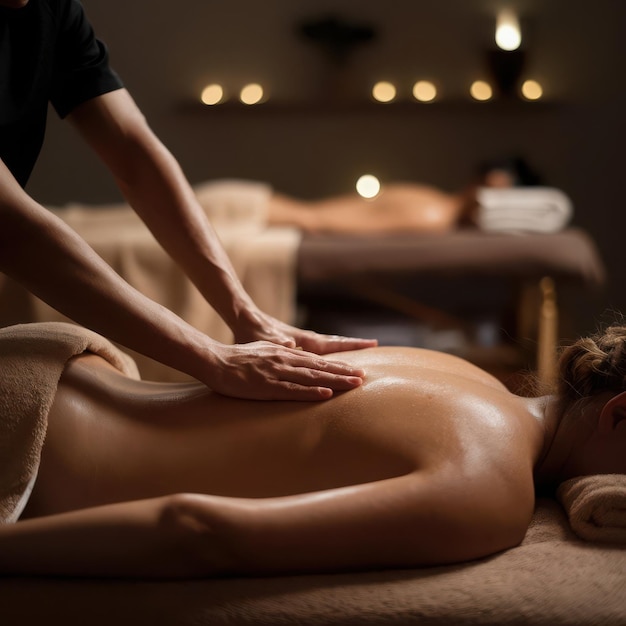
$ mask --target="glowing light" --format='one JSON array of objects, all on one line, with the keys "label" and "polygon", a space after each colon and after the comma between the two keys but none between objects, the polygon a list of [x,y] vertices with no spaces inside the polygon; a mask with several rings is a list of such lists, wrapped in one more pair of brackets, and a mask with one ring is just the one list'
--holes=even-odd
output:
[{"label": "glowing light", "polygon": [[240,95],[240,99],[242,103],[249,105],[258,104],[263,98],[264,94],[262,86],[256,83],[252,83],[245,86],[241,89]]},{"label": "glowing light", "polygon": [[381,186],[379,180],[373,175],[366,174],[362,176],[357,180],[356,187],[357,193],[362,197],[370,199],[375,197],[380,191]]},{"label": "glowing light", "polygon": [[521,32],[518,19],[514,12],[508,9],[501,10],[496,19],[496,24],[495,39],[497,46],[506,51],[511,51],[520,47],[521,43]]},{"label": "glowing light", "polygon": [[486,101],[491,99],[493,95],[493,91],[491,86],[485,81],[478,80],[473,82],[470,88],[470,93],[472,97],[476,100],[481,101]]},{"label": "glowing light", "polygon": [[205,87],[202,91],[201,96],[201,100],[203,104],[208,105],[215,105],[220,103],[223,99],[224,93],[222,86],[218,84],[210,84]]},{"label": "glowing light", "polygon": [[432,101],[436,98],[437,94],[437,90],[435,86],[432,82],[423,80],[415,83],[413,87],[413,95],[416,100],[423,102],[428,102]]},{"label": "glowing light", "polygon": [[522,94],[526,99],[531,100],[539,100],[543,95],[543,89],[541,85],[536,81],[532,80],[526,80],[523,84],[521,88]]},{"label": "glowing light", "polygon": [[394,100],[396,96],[396,87],[392,83],[384,81],[380,81],[374,85],[372,91],[372,95],[375,100],[379,102],[385,103],[390,102]]}]

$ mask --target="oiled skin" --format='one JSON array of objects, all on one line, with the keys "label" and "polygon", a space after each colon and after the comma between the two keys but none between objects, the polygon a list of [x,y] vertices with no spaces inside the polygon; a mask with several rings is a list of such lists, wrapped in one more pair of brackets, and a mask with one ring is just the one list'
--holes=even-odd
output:
[{"label": "oiled skin", "polygon": [[[357,193],[329,197],[320,200],[304,201],[274,192],[268,201],[268,225],[294,226],[308,232],[318,232],[341,234],[379,235],[390,233],[413,233],[428,234],[445,233],[457,227],[460,221],[476,204],[471,190],[456,194],[448,193],[428,185],[399,182],[385,185],[377,196],[369,199],[361,197]],[[200,191],[197,195],[202,206],[210,206],[210,201]]]},{"label": "oiled skin", "polygon": [[149,383],[126,379],[96,356],[82,356],[71,362],[64,373],[51,413],[39,476],[23,519],[112,503],[142,500],[145,510],[160,497],[178,493],[209,494],[183,498],[182,509],[212,528],[225,529],[218,543],[227,553],[210,573],[304,571],[379,566],[431,565],[475,558],[515,545],[523,538],[534,505],[533,466],[542,449],[544,432],[532,410],[532,400],[516,397],[486,372],[454,356],[411,348],[375,348],[346,354],[351,362],[367,370],[366,382],[358,389],[315,404],[244,401],[213,394],[201,385]]}]

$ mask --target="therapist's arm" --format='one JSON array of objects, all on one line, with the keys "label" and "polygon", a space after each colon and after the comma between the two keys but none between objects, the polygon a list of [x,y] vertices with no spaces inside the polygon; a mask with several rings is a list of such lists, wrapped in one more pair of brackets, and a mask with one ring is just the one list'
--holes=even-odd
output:
[{"label": "therapist's arm", "polygon": [[236,342],[247,342],[261,339],[289,347],[299,346],[318,354],[375,346],[375,341],[322,335],[294,328],[260,311],[243,288],[215,232],[176,160],[152,131],[128,92],[121,89],[88,101],[76,108],[69,118],[111,171],[126,199],[147,225],[158,240],[233,331]]},{"label": "therapist's arm", "polygon": [[264,342],[259,342],[238,346],[228,346],[214,341],[165,308],[144,296],[126,282],[94,252],[88,244],[63,222],[32,199],[19,185],[6,166],[0,160],[0,269],[50,305],[75,321],[129,348],[191,375],[221,394],[238,397],[264,399],[318,400],[331,397],[333,390],[346,390],[360,384],[360,371],[345,364],[327,361],[314,355]]}]

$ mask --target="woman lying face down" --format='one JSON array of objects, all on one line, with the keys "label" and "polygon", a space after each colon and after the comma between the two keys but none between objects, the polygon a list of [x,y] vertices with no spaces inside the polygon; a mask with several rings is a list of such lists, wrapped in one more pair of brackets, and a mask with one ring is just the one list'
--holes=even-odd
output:
[{"label": "woman lying face down", "polygon": [[534,509],[535,485],[550,486],[580,474],[626,472],[625,327],[613,327],[602,336],[585,339],[564,351],[561,360],[561,389],[553,395],[529,399],[512,394],[492,376],[458,357],[414,348],[378,348],[350,353],[346,358],[368,372],[363,386],[320,404],[244,401],[216,395],[201,385],[145,382],[126,378],[98,356],[77,356],[65,369],[51,411],[38,477],[27,507],[18,523],[0,527],[0,573],[177,578],[181,577],[274,574],[424,566],[468,561],[513,547],[523,539]]},{"label": "woman lying face down", "polygon": [[[514,157],[490,160],[478,166],[475,179],[456,192],[448,192],[430,185],[412,182],[396,182],[384,185],[379,194],[372,198],[364,198],[356,193],[332,196],[314,200],[305,200],[274,192],[268,199],[267,214],[268,226],[294,226],[305,232],[366,235],[370,234],[403,233],[435,234],[448,232],[460,226],[475,225],[478,206],[477,191],[479,187],[506,188],[521,186],[536,186],[542,181],[523,158]],[[200,186],[196,188],[198,201],[211,214],[212,195],[206,193],[206,187]]]}]

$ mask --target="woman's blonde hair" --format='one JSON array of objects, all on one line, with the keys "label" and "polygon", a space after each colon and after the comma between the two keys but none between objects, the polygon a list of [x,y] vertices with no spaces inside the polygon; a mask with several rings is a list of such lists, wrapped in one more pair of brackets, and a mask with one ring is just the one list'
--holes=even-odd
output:
[{"label": "woman's blonde hair", "polygon": [[613,325],[588,337],[580,339],[573,344],[563,349],[558,364],[558,393],[565,408],[580,400],[594,396],[603,391],[620,392],[626,390],[626,325]]}]

